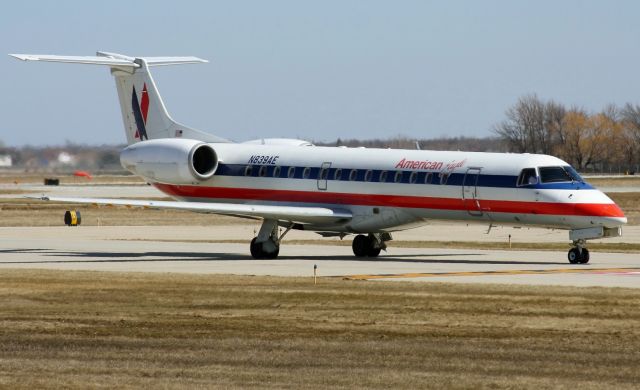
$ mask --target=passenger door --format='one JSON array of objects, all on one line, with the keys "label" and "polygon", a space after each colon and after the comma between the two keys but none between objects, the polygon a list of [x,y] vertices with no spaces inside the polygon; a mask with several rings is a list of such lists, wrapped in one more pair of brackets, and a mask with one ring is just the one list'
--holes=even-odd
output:
[{"label": "passenger door", "polygon": [[318,190],[327,190],[327,179],[329,174],[329,170],[332,164],[331,162],[323,162],[321,166],[320,170],[318,174],[317,185]]},{"label": "passenger door", "polygon": [[468,168],[463,179],[462,194],[463,203],[469,214],[475,216],[482,216],[483,214],[479,201],[477,184],[481,170],[481,168]]}]

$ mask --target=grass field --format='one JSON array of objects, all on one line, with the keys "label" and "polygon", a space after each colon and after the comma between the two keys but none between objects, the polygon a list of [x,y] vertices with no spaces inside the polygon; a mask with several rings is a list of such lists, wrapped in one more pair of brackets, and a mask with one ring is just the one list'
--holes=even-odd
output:
[{"label": "grass field", "polygon": [[24,172],[0,172],[0,184],[35,184],[42,185],[45,178],[55,178],[59,179],[61,185],[113,185],[117,184],[138,185],[146,185],[145,181],[140,177],[132,175],[97,175],[88,180],[86,177],[80,177],[69,174],[60,174],[52,173],[48,174]]},{"label": "grass field", "polygon": [[622,175],[623,176],[593,177],[589,177],[585,180],[597,187],[636,187],[640,187],[640,175],[630,175],[626,176]]},{"label": "grass field", "polygon": [[23,270],[4,270],[0,275],[0,388],[84,388],[103,387],[190,388],[197,387],[232,388],[574,388],[636,388],[640,380],[640,290],[420,283],[348,281],[322,278],[316,286],[311,279],[291,278],[141,274]]}]

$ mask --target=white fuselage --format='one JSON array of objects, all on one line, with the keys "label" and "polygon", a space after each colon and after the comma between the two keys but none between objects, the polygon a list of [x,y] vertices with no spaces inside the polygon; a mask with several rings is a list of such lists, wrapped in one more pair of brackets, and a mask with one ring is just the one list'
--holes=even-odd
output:
[{"label": "white fuselage", "polygon": [[[218,159],[217,169],[211,178],[186,184],[154,179],[155,174],[139,172],[163,192],[177,199],[187,201],[242,203],[271,205],[320,206],[351,211],[352,220],[324,225],[305,225],[304,230],[340,232],[379,232],[399,230],[432,220],[451,220],[514,225],[530,225],[566,229],[578,229],[600,226],[611,228],[627,223],[624,215],[611,199],[588,184],[580,181],[541,182],[539,167],[568,167],[566,162],[548,155],[353,148],[257,144],[211,143]],[[538,183],[518,185],[519,176],[524,168],[535,168]]]}]

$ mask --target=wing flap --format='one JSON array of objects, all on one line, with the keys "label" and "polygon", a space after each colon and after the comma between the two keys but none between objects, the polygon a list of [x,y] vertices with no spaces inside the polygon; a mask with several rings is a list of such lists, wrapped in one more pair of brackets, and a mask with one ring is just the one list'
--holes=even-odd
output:
[{"label": "wing flap", "polygon": [[66,197],[43,196],[41,197],[26,197],[32,199],[56,202],[97,205],[140,207],[154,209],[169,209],[238,216],[257,217],[302,223],[329,223],[341,220],[348,220],[352,218],[351,211],[319,207],[287,206],[257,205],[253,204],[214,203],[198,202],[163,201],[123,199]]}]

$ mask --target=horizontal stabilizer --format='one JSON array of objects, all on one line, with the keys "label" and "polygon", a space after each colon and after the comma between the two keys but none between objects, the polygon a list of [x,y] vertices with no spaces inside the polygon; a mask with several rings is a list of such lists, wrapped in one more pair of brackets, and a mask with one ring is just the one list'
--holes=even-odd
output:
[{"label": "horizontal stabilizer", "polygon": [[72,63],[85,64],[104,65],[115,66],[136,67],[140,66],[131,61],[116,58],[92,56],[70,56],[48,55],[24,54],[8,54],[13,57],[25,61],[36,61],[53,62]]},{"label": "horizontal stabilizer", "polygon": [[208,63],[208,61],[197,57],[189,56],[184,57],[142,57],[146,62],[150,66],[159,66],[181,64],[187,64]]},{"label": "horizontal stabilizer", "polygon": [[[13,57],[25,61],[33,61],[56,62],[113,66],[137,68],[141,66],[135,62],[135,58],[115,53],[99,52],[97,56],[72,56],[50,55],[28,54],[8,54]],[[205,63],[209,61],[196,57],[189,56],[185,57],[140,57],[146,62],[148,66],[159,66],[181,64],[188,64]]]},{"label": "horizontal stabilizer", "polygon": [[279,206],[248,204],[217,203],[197,202],[165,201],[138,200],[124,199],[94,198],[53,197],[44,196],[40,197],[28,197],[26,198],[48,201],[68,203],[115,206],[138,207],[156,209],[171,209],[205,213],[265,218],[302,223],[314,223],[318,224],[334,222],[341,220],[348,220],[352,218],[352,213],[347,210],[337,210],[321,207]]}]

